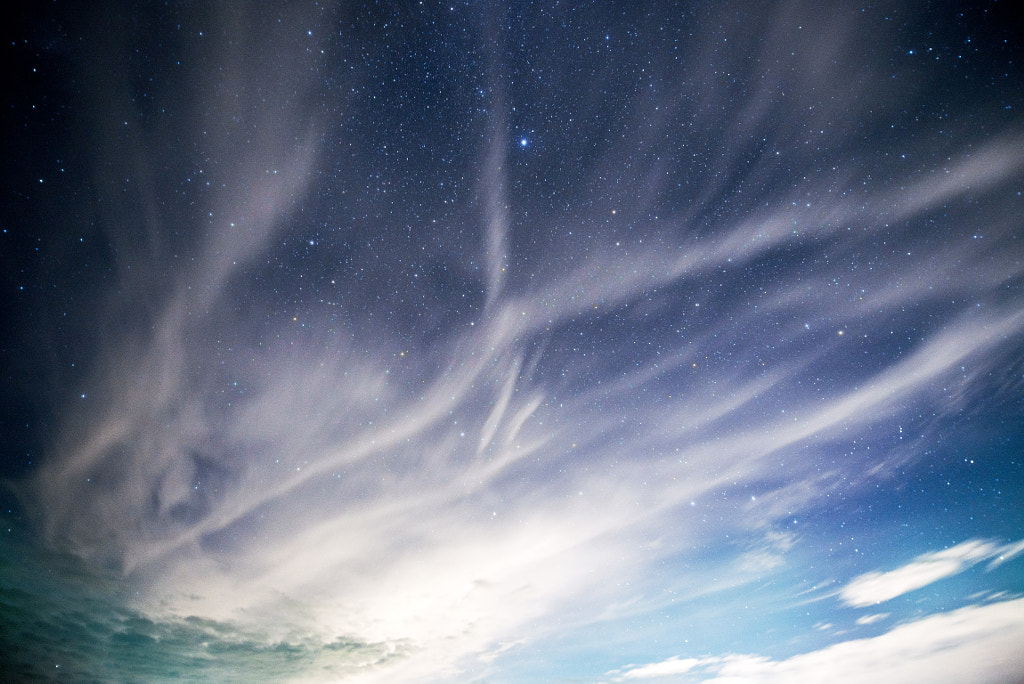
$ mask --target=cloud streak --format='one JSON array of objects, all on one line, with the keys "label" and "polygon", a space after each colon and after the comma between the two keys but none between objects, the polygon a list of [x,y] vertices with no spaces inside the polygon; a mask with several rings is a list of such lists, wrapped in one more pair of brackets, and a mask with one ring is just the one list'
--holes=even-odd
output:
[{"label": "cloud streak", "polygon": [[1024,634],[1023,599],[980,606],[971,606],[905,623],[878,637],[841,642],[823,649],[782,660],[753,655],[728,655],[686,659],[673,658],[660,662],[611,672],[614,681],[648,680],[683,674],[679,681],[730,683],[756,682],[760,683],[827,680],[845,683],[873,681],[988,682],[994,683],[1015,680],[1024,670],[1024,661],[1014,648]]},{"label": "cloud streak", "polygon": [[887,601],[940,580],[960,573],[985,560],[992,560],[991,568],[1024,552],[1024,540],[1005,545],[983,540],[969,540],[945,550],[920,555],[906,565],[894,570],[883,572],[870,572],[854,578],[839,592],[840,599],[847,605],[855,607],[866,607]]},{"label": "cloud streak", "polygon": [[[176,624],[188,618],[281,626],[268,642],[302,631],[324,642],[372,645],[379,659],[351,676],[390,681],[479,675],[512,643],[539,641],[564,622],[591,623],[630,594],[622,588],[669,558],[690,557],[698,538],[762,532],[784,516],[818,505],[822,487],[885,478],[922,455],[878,435],[955,413],[987,374],[1017,354],[1024,331],[1024,311],[1005,287],[1022,276],[1012,217],[985,223],[988,243],[962,243],[955,227],[924,233],[897,226],[942,215],[947,204],[991,199],[1021,177],[1023,139],[1014,131],[956,155],[940,178],[882,165],[879,155],[826,128],[846,106],[871,107],[828,86],[858,63],[842,56],[870,39],[844,11],[829,16],[826,33],[791,35],[789,13],[810,21],[819,14],[797,3],[763,18],[771,29],[747,108],[725,133],[759,131],[781,115],[805,112],[765,82],[807,99],[816,86],[829,91],[832,113],[807,114],[815,130],[781,126],[773,147],[795,150],[798,133],[819,140],[830,158],[840,150],[886,178],[854,189],[847,170],[812,173],[822,165],[797,151],[786,172],[770,152],[726,144],[670,212],[656,199],[683,186],[677,162],[648,160],[655,133],[624,127],[623,140],[572,177],[579,201],[561,214],[538,207],[509,148],[510,112],[491,113],[473,151],[480,174],[460,270],[476,274],[462,291],[443,291],[440,306],[469,311],[449,326],[406,324],[390,293],[420,287],[397,275],[409,255],[398,246],[372,281],[372,248],[339,247],[319,288],[344,280],[348,293],[311,297],[294,254],[317,241],[297,236],[318,194],[328,194],[329,127],[309,73],[320,43],[289,51],[296,38],[317,33],[322,21],[301,15],[268,32],[282,64],[249,64],[256,36],[203,52],[227,76],[212,81],[195,143],[220,165],[220,184],[200,201],[184,266],[167,281],[132,256],[109,317],[116,321],[135,292],[145,291],[153,313],[123,336],[113,330],[94,362],[88,401],[68,409],[52,455],[18,490],[48,545],[138,587],[133,607]],[[987,659],[1021,627],[1010,602],[900,626],[886,636],[780,662],[744,656],[675,659],[621,671],[623,680],[706,672],[725,677],[795,678],[882,648],[881,672],[900,672],[891,657],[939,653],[924,627],[982,639],[960,654]],[[839,595],[849,606],[871,606],[988,560],[995,565],[1022,548],[972,540],[891,571],[856,577]],[[690,119],[686,87],[674,86],[638,102],[629,116],[668,127]],[[794,539],[768,535],[774,545],[739,558],[737,582],[779,568]],[[876,451],[821,465],[814,454],[864,435],[878,439]],[[404,229],[368,220],[350,230],[352,244]],[[155,133],[138,155],[160,185],[160,164],[143,153],[167,142]],[[614,172],[623,148],[640,150],[625,180]],[[552,260],[528,243],[542,233],[566,259]],[[882,103],[871,70],[860,75],[864,99]],[[850,268],[870,246],[887,241],[861,272]],[[780,54],[794,69],[785,78],[764,65]],[[709,46],[693,64],[712,64],[718,51]],[[145,225],[160,238],[171,215]],[[982,210],[966,209],[968,224],[990,219]],[[124,227],[117,238],[145,252]],[[226,34],[250,20],[228,16]],[[481,291],[477,305],[461,303],[475,287]],[[606,224],[605,203],[623,206]],[[1009,629],[988,631],[981,618]],[[695,135],[693,147],[716,145]],[[749,155],[751,171],[734,170]],[[712,87],[705,99],[728,98]]]}]

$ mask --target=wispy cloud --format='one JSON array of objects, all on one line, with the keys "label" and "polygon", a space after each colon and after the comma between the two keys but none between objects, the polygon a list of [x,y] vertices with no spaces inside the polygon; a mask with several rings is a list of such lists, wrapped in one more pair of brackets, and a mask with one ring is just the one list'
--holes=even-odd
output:
[{"label": "wispy cloud", "polygon": [[992,541],[978,540],[969,540],[948,549],[922,554],[906,565],[894,570],[883,572],[870,572],[856,577],[839,592],[840,599],[849,606],[862,607],[884,602],[937,581],[960,573],[982,561],[993,559],[1002,562],[1024,551],[1024,540],[1007,545],[999,545]]},{"label": "wispy cloud", "polygon": [[741,684],[746,682],[762,684],[802,681],[826,681],[839,683],[926,681],[941,684],[969,681],[991,683],[1015,681],[1024,673],[1024,658],[1017,647],[1024,637],[1024,598],[981,606],[971,606],[902,624],[877,637],[841,642],[819,650],[780,660],[754,655],[726,655],[684,659],[676,657],[657,663],[620,669],[607,673],[616,681],[675,677],[671,681]]},{"label": "wispy cloud", "polygon": [[[791,120],[770,144],[795,155],[784,164],[765,151],[737,179],[728,172],[751,154],[701,133],[692,144],[709,146],[712,166],[670,212],[655,206],[657,196],[679,191],[689,163],[637,159],[626,178],[621,159],[659,144],[639,127],[570,181],[598,199],[560,212],[524,212],[534,199],[514,189],[504,115],[493,114],[488,141],[480,140],[476,216],[458,266],[471,273],[482,263],[482,304],[451,326],[401,329],[395,307],[375,304],[384,290],[355,294],[327,312],[310,303],[286,240],[306,197],[331,190],[320,174],[328,129],[322,109],[305,105],[313,49],[288,50],[314,21],[301,17],[243,41],[247,17],[227,17],[227,43],[204,54],[223,76],[201,84],[204,132],[190,140],[222,168],[189,234],[188,264],[168,278],[138,253],[165,253],[140,239],[132,221],[108,220],[126,250],[118,306],[152,291],[153,314],[128,335],[105,325],[86,400],[68,409],[53,453],[19,489],[46,542],[138,587],[137,605],[155,615],[276,624],[403,654],[363,673],[370,679],[441,677],[483,665],[509,644],[544,639],[565,621],[592,622],[636,598],[626,586],[669,558],[694,558],[698,540],[721,540],[736,530],[765,540],[726,562],[731,585],[783,567],[795,538],[766,531],[775,521],[814,504],[828,486],[886,477],[921,454],[893,445],[821,466],[813,452],[908,420],[956,411],[949,387],[970,388],[1021,346],[1024,312],[1002,292],[1022,271],[1020,260],[978,245],[953,249],[941,231],[911,232],[893,225],[940,212],[946,203],[986,196],[1020,174],[1021,138],[1010,135],[955,156],[942,180],[881,164],[876,153],[850,151],[850,165],[877,165],[887,181],[850,190],[849,171],[827,171],[803,149],[839,149],[845,139],[829,126],[887,104],[849,50],[871,36],[851,33],[864,19],[789,4],[768,17],[770,43],[750,48],[792,66],[789,77],[765,67],[746,115],[725,123],[726,139],[752,139],[751,130]],[[994,567],[1024,548],[973,541],[849,583],[840,596],[850,606],[874,605],[988,559]],[[801,672],[818,660],[779,661],[734,656],[715,660],[678,658],[621,672],[626,679],[688,674],[700,667],[722,674]],[[691,127],[690,93],[669,89],[637,103],[634,115],[662,134]],[[711,21],[705,59],[693,59],[692,83],[710,83],[723,32]],[[922,635],[908,624],[874,645],[898,651]],[[831,114],[775,97],[781,86],[798,99],[818,89]],[[872,268],[850,269],[861,251],[888,239],[901,249],[873,250]],[[565,260],[523,246],[539,233],[550,237]],[[237,47],[236,40],[292,63],[265,65]],[[1004,217],[989,239],[1003,246],[1017,227]],[[824,32],[792,30],[790,13],[821,23]],[[137,164],[159,180],[162,159],[146,159],[142,142]],[[851,658],[864,644],[826,652],[821,663]],[[981,607],[947,620],[978,629]],[[381,266],[388,292],[410,285]],[[158,242],[171,216],[144,223]],[[439,307],[461,307],[465,291],[448,292]],[[953,291],[964,299],[933,310],[940,294]],[[406,230],[367,219],[367,233]],[[726,101],[727,90],[710,86],[701,98]],[[914,335],[890,344],[895,329]],[[867,353],[864,340],[889,344]]]},{"label": "wispy cloud", "polygon": [[857,625],[867,625],[876,623],[888,617],[889,613],[877,613],[859,617],[855,620]]}]

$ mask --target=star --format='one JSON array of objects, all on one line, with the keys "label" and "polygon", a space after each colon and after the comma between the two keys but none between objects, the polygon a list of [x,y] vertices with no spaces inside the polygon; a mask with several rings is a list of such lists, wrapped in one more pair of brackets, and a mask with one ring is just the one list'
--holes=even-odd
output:
[{"label": "star", "polygon": [[[1020,62],[1008,8],[931,7],[925,23],[915,0],[895,13],[857,2],[744,6],[739,3],[596,3],[583,14],[560,2],[434,3],[274,3],[273,11],[186,12],[114,0],[103,20],[58,6],[24,14],[10,47],[12,91],[0,250],[9,291],[0,328],[0,531],[0,619],[25,628],[0,635],[5,671],[36,680],[57,669],[52,653],[73,654],[58,669],[82,680],[229,679],[252,661],[266,679],[373,680],[617,681],[664,678],[820,681],[840,673],[858,681],[1022,681],[1024,664],[1005,656],[1024,641],[1023,405],[1024,271]],[[196,660],[194,643],[215,656]]]}]

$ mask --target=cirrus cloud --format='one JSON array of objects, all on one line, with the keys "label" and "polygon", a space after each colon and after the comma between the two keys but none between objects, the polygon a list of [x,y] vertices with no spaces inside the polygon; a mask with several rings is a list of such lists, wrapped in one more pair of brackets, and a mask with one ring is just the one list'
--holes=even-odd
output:
[{"label": "cirrus cloud", "polygon": [[884,602],[932,583],[959,573],[985,560],[992,559],[1002,562],[1024,551],[1024,543],[1020,541],[1003,546],[990,541],[978,540],[969,540],[948,549],[922,554],[906,565],[888,572],[869,572],[855,578],[840,591],[840,598],[847,606],[864,607]]}]

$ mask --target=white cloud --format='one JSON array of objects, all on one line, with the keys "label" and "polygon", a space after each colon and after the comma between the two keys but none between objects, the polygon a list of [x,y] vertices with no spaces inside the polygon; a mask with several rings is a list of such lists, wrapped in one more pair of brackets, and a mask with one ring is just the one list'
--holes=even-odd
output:
[{"label": "white cloud", "polygon": [[759,546],[751,549],[737,558],[735,565],[736,570],[742,575],[759,575],[773,571],[785,565],[785,553],[791,549],[796,542],[796,536],[791,533],[770,530],[765,535],[764,539]]},{"label": "white cloud", "polygon": [[731,655],[684,659],[674,657],[662,662],[611,672],[617,681],[686,675],[673,681],[700,682],[719,684],[766,684],[800,682],[829,682],[833,684],[880,684],[908,682],[993,684],[1020,680],[1024,675],[1024,655],[1019,648],[1024,639],[1024,598],[982,606],[970,606],[903,624],[880,636],[843,642],[815,651],[780,660],[754,655]]},{"label": "white cloud", "polygon": [[858,617],[855,624],[859,625],[868,625],[883,620],[889,616],[889,613],[877,613]]},{"label": "white cloud", "polygon": [[[308,337],[254,315],[242,317],[230,286],[268,255],[301,197],[314,191],[322,121],[300,107],[268,108],[262,103],[302,101],[264,95],[302,92],[301,69],[263,69],[231,51],[226,57],[238,82],[212,83],[209,89],[246,93],[259,138],[240,146],[235,107],[210,107],[209,128],[220,168],[233,170],[212,202],[209,230],[198,243],[196,267],[171,280],[134,257],[125,296],[152,289],[169,291],[149,339],[101,329],[110,346],[96,363],[96,414],[71,417],[54,455],[25,487],[29,508],[54,546],[141,580],[147,601],[163,610],[214,617],[264,616],[296,603],[327,639],[342,635],[366,642],[411,645],[409,679],[441,672],[501,644],[533,639],[558,621],[567,602],[589,602],[590,618],[633,599],[627,591],[604,602],[603,587],[624,586],[661,560],[697,547],[689,500],[736,510],[724,490],[752,482],[761,485],[743,520],[704,519],[700,534],[716,545],[716,524],[758,530],[821,496],[821,476],[799,450],[813,441],[841,437],[945,398],[934,388],[969,360],[979,376],[1024,329],[1019,306],[950,316],[895,362],[812,392],[808,367],[829,363],[840,342],[812,342],[810,331],[864,316],[851,301],[837,307],[816,284],[853,278],[837,257],[763,282],[762,308],[722,301],[714,318],[689,325],[680,309],[679,341],[650,356],[612,337],[593,367],[583,353],[551,355],[558,372],[531,374],[536,349],[599,316],[629,317],[637,303],[679,308],[675,292],[702,290],[709,274],[735,284],[747,278],[744,266],[797,244],[813,253],[827,236],[829,253],[842,247],[844,229],[900,199],[874,192],[851,205],[831,198],[818,173],[767,205],[753,204],[700,239],[679,239],[696,229],[685,217],[636,227],[649,239],[622,244],[598,236],[570,262],[513,252],[511,196],[499,137],[487,150],[480,190],[485,221],[485,311],[470,328],[454,329],[395,364],[392,351],[409,343],[377,318],[311,320]],[[984,279],[967,278],[960,244],[923,264],[911,287],[888,283],[893,268],[880,262],[866,300],[877,313],[912,310],[950,279],[979,296],[1021,270],[1016,262],[985,263]],[[974,541],[892,572],[862,575],[843,591],[850,605],[870,605],[960,571],[986,557],[994,566],[1024,549]],[[959,197],[967,187],[991,188],[1019,169],[1019,138],[1008,138],[960,161],[951,180],[919,183],[893,214],[902,220]],[[773,535],[730,566],[742,577],[783,568],[792,537]],[[676,659],[629,670],[628,678],[685,674],[697,661]],[[836,45],[819,39],[794,66],[856,64],[831,57]],[[230,355],[219,346],[218,334],[235,326],[260,342]],[[598,367],[620,352],[638,356],[621,373]],[[264,52],[281,61],[293,34],[284,30]],[[850,458],[837,476],[859,478],[862,463]],[[595,196],[615,194],[614,183],[594,180]],[[135,245],[136,225],[126,220],[122,242]],[[676,174],[651,176],[651,195]],[[768,47],[793,56],[793,39]],[[572,233],[540,222],[531,232]],[[765,662],[730,658],[733,669]],[[657,554],[636,540],[658,538]],[[349,347],[361,330],[370,343]]]},{"label": "white cloud", "polygon": [[969,540],[950,548],[941,551],[922,554],[906,565],[895,570],[884,572],[873,571],[854,578],[839,594],[842,601],[849,606],[864,607],[883,602],[961,572],[986,559],[1020,553],[1024,548],[1020,542],[1006,546],[998,546],[993,541]]},{"label": "white cloud", "polygon": [[1014,558],[1024,552],[1024,538],[1014,543],[1008,544],[998,549],[992,561],[987,565],[987,569],[991,570]]},{"label": "white cloud", "polygon": [[664,661],[641,666],[626,670],[621,676],[623,680],[656,678],[686,673],[704,661],[695,658],[681,659],[676,656]]}]

